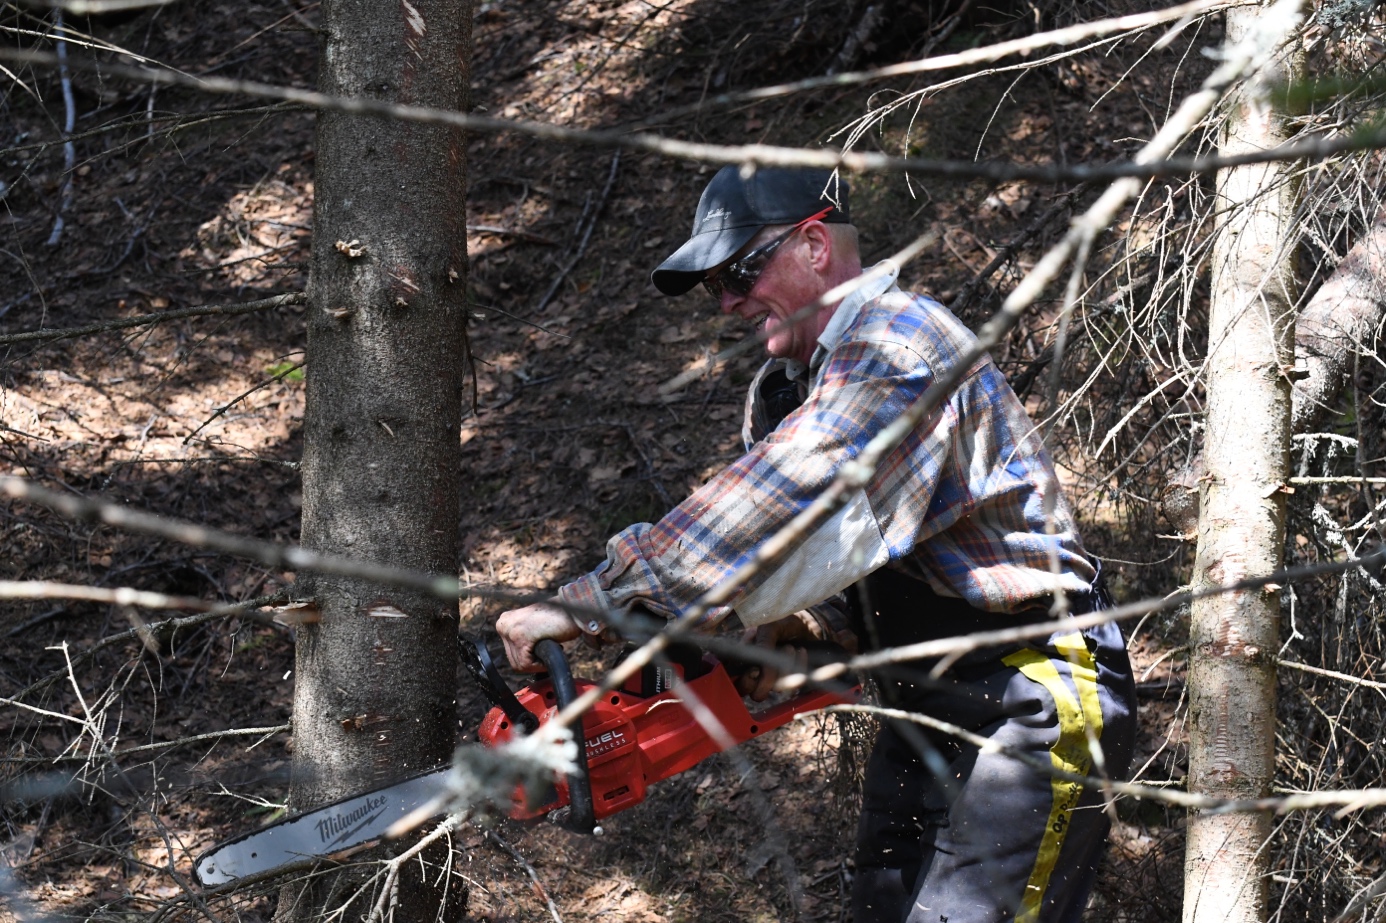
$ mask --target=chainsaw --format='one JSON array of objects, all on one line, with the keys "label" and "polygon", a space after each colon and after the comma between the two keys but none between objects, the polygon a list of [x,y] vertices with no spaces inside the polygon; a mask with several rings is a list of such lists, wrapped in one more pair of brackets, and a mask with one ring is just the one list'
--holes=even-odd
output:
[{"label": "chainsaw", "polygon": [[[522,822],[548,818],[580,833],[601,833],[599,821],[642,803],[650,785],[685,771],[714,754],[775,729],[806,712],[855,701],[860,690],[830,691],[810,690],[754,713],[747,708],[725,664],[691,646],[671,645],[666,663],[646,666],[622,686],[603,695],[583,717],[575,771],[554,780],[542,792],[516,791],[509,814]],[[197,858],[193,870],[203,887],[217,886],[309,859],[332,856],[382,838],[395,822],[429,804],[447,788],[448,765],[296,815],[213,847]],[[531,733],[596,684],[572,677],[562,646],[549,640],[536,643],[535,655],[549,673],[516,693],[504,682],[484,646],[459,638],[463,660],[492,705],[477,734],[481,745],[494,747],[521,733]]]}]

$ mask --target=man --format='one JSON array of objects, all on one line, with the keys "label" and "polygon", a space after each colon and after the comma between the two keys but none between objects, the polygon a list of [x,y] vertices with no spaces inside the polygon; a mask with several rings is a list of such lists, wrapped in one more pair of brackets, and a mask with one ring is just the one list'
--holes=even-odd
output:
[{"label": "man", "polygon": [[[557,601],[504,613],[496,625],[516,669],[536,669],[531,648],[541,638],[598,640],[612,634],[604,619],[581,613],[644,610],[675,618],[736,569],[830,484],[841,467],[963,358],[975,339],[951,314],[930,299],[898,290],[894,266],[882,265],[863,278],[844,182],[826,172],[727,168],[714,175],[698,204],[691,238],[653,272],[652,281],[663,294],[681,295],[701,283],[728,312],[764,328],[768,361],[750,386],[744,432],[748,451],[656,524],[635,524],[610,540],[604,565],[561,589]],[[1102,607],[1096,565],[1085,554],[1050,460],[1017,398],[988,357],[974,360],[954,391],[883,461],[864,491],[706,620],[713,624],[734,611],[758,643],[779,646],[811,636],[852,640],[874,649],[970,632],[1023,625]],[[885,723],[868,766],[856,851],[853,902],[856,922],[953,923],[1078,920],[1107,834],[1100,793],[911,723]],[[1058,623],[1050,637],[966,654],[933,680],[925,664],[880,678],[886,704],[949,721],[1046,765],[1080,775],[1125,772],[1133,738],[1134,690],[1120,632],[1111,625],[1079,633]],[[768,670],[743,682],[742,691],[762,700],[777,678]],[[811,307],[844,282],[865,282],[841,299]]]}]

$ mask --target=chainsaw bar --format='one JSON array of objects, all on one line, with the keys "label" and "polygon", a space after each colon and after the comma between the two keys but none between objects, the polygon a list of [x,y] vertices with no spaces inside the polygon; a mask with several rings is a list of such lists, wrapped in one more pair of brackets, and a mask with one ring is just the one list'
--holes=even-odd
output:
[{"label": "chainsaw bar", "polygon": [[197,858],[194,869],[198,881],[205,887],[211,887],[272,870],[301,860],[325,857],[382,837],[392,824],[444,791],[450,767],[444,766],[404,780],[388,787],[346,798],[217,845]]}]

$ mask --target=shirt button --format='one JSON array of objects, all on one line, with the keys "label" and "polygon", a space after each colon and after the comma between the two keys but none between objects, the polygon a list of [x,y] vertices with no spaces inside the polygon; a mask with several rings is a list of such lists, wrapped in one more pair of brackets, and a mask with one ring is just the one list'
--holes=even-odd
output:
[{"label": "shirt button", "polygon": [[588,632],[595,633],[599,631],[601,627],[600,623],[594,620],[588,623]]}]

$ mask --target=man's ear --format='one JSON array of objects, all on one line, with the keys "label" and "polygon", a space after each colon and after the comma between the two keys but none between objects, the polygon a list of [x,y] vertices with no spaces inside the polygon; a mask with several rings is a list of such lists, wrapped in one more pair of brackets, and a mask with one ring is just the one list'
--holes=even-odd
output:
[{"label": "man's ear", "polygon": [[819,221],[814,221],[804,226],[800,232],[810,247],[810,262],[814,270],[821,274],[825,273],[833,260],[834,241],[832,235],[826,225]]}]

